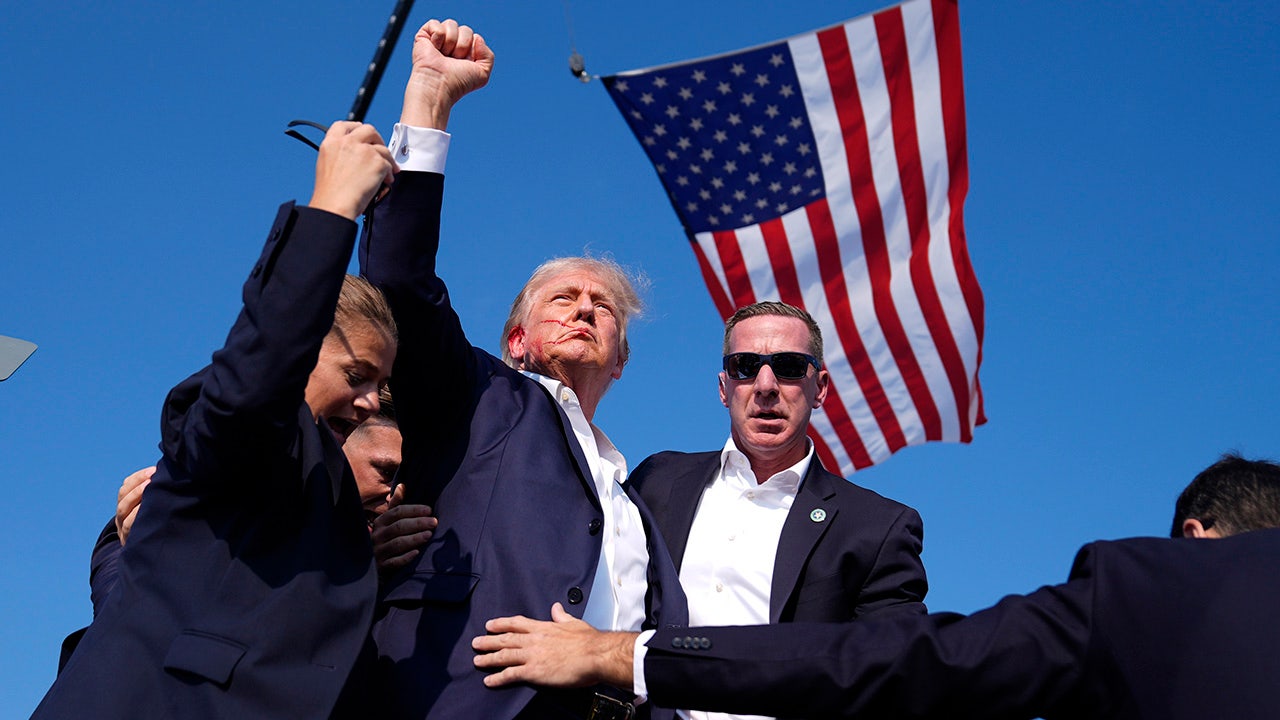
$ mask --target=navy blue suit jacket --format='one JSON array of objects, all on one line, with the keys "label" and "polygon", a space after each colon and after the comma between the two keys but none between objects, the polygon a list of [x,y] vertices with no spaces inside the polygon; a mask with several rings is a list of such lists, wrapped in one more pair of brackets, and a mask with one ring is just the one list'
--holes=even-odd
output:
[{"label": "navy blue suit jacket", "polygon": [[[563,411],[543,387],[468,341],[435,267],[436,231],[443,177],[432,173],[401,172],[362,242],[361,257],[365,274],[386,293],[396,315],[401,340],[392,379],[404,444],[398,479],[406,485],[408,502],[432,504],[440,525],[411,566],[386,582],[373,635],[378,655],[375,676],[382,686],[369,701],[388,703],[369,715],[390,718],[513,718],[534,700],[535,690],[528,686],[488,689],[473,664],[472,637],[484,634],[485,620],[517,614],[546,619],[554,601],[581,618],[600,559],[603,513],[586,460]],[[650,562],[646,627],[687,622],[685,603],[672,562],[643,505],[639,503],[647,527]]]},{"label": "navy blue suit jacket", "polygon": [[[802,482],[778,540],[770,597],[770,622],[816,621],[821,622],[847,621],[883,611],[923,614],[927,582],[921,558],[923,525],[917,511],[826,471],[815,456]],[[679,569],[702,494],[719,471],[721,451],[697,453],[662,452],[647,458],[629,478],[657,519],[658,525]],[[814,521],[813,512],[820,511],[821,521]]]},{"label": "navy blue suit jacket", "polygon": [[118,577],[76,650],[35,713],[34,718],[326,718],[366,636],[376,600],[377,583],[368,531],[354,479],[329,429],[318,427],[303,399],[305,386],[333,320],[333,311],[355,239],[355,224],[341,217],[290,204],[282,206],[262,254],[243,289],[243,309],[211,364],[171,390],[162,413],[162,457],[135,520],[130,541],[118,558]]},{"label": "navy blue suit jacket", "polygon": [[1280,714],[1280,571],[1280,528],[1215,540],[1143,538],[1090,544],[1079,552],[1067,583],[1008,598],[967,618],[956,614],[879,618],[842,625],[802,624],[741,628],[694,628],[678,632],[659,631],[649,644],[644,673],[653,700],[698,708],[783,713],[814,717],[990,719],[1043,717],[1049,720],[1201,720],[1208,718],[1268,720]]}]

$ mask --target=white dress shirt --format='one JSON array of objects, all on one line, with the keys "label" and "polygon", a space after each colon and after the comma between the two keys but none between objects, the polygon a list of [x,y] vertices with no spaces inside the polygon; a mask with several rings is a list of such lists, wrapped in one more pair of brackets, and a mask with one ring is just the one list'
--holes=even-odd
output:
[{"label": "white dress shirt", "polygon": [[[807,454],[797,463],[759,483],[750,466],[750,462],[730,437],[722,450],[720,468],[703,492],[690,530],[681,564],[680,580],[688,599],[691,626],[758,625],[769,623],[772,578],[780,535],[802,480],[812,460],[813,450],[810,442]],[[699,711],[680,711],[680,715],[691,720],[771,720],[762,716],[729,714]],[[640,690],[643,661],[642,656],[637,663],[637,686]]]},{"label": "white dress shirt", "polygon": [[562,382],[525,370],[525,375],[543,385],[566,413],[589,466],[604,515],[600,561],[583,613],[583,619],[596,628],[627,631],[640,630],[646,615],[645,598],[648,587],[647,572],[649,561],[645,531],[639,511],[621,486],[627,475],[626,460],[601,430],[587,420],[575,392]]}]

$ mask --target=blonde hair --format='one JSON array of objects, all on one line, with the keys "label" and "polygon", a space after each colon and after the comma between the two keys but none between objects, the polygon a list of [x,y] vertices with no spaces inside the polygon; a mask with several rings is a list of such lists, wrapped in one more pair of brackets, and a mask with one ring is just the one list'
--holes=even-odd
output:
[{"label": "blonde hair", "polygon": [[366,321],[385,332],[394,341],[398,341],[398,331],[391,309],[382,292],[363,277],[346,274],[336,306],[333,328],[338,331],[349,329],[358,321]]}]

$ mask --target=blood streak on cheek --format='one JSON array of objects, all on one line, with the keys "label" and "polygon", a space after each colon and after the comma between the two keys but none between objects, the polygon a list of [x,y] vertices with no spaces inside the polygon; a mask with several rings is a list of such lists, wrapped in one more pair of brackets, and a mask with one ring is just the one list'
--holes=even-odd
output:
[{"label": "blood streak on cheek", "polygon": [[[577,336],[571,335],[557,340],[537,341],[540,348],[547,345],[558,345],[573,339]],[[541,322],[551,324],[571,330],[576,328],[561,320],[552,319],[548,319]]]}]

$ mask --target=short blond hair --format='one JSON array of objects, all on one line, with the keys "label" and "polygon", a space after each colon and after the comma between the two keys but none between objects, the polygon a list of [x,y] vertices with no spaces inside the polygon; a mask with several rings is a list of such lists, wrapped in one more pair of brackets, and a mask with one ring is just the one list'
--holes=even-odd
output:
[{"label": "short blond hair", "polygon": [[394,341],[398,341],[398,330],[390,307],[382,292],[364,277],[346,274],[335,309],[334,330],[348,330],[358,321],[366,321],[384,332]]}]

